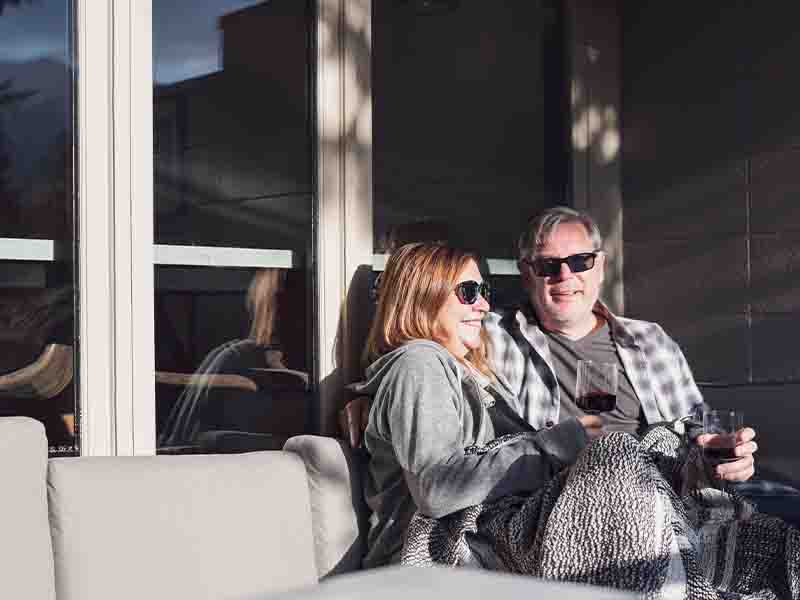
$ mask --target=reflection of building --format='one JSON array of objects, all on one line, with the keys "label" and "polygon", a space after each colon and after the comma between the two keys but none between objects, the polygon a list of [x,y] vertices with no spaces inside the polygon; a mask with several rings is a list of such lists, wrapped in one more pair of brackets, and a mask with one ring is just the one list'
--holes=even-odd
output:
[{"label": "reflection of building", "polygon": [[309,75],[304,63],[308,44],[303,2],[287,0],[262,3],[219,18],[222,66],[218,72],[155,88],[156,149],[156,243],[202,243],[210,245],[288,249],[304,254],[310,242],[308,224],[311,213],[311,132],[309,118]]},{"label": "reflection of building", "polygon": [[[311,132],[309,115],[308,30],[303,2],[286,0],[261,3],[218,18],[221,66],[220,70],[155,88],[155,235],[158,244],[174,244],[290,250],[301,265],[311,246]],[[156,366],[159,371],[195,372],[213,348],[221,348],[248,332],[243,299],[251,270],[228,271],[226,279],[214,268],[197,278],[197,270],[173,265],[156,271]],[[307,272],[290,268],[285,274],[285,302],[281,302],[275,325],[284,344],[288,366],[301,371],[309,371]],[[164,427],[177,395],[185,401],[193,388],[157,387],[158,429]],[[236,397],[240,406],[277,402],[267,390],[224,395],[232,408]],[[198,388],[196,392],[215,406],[214,395]],[[213,366],[232,370],[233,361],[227,360]],[[195,285],[184,285],[193,276]],[[224,373],[241,375],[238,369]],[[253,424],[253,432],[265,430]]]}]

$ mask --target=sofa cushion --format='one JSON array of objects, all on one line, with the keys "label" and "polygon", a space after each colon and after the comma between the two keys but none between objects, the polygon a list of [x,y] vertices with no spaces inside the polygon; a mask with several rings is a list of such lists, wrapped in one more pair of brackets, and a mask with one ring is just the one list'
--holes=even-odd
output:
[{"label": "sofa cushion", "polygon": [[317,567],[320,578],[360,568],[365,549],[368,510],[364,501],[360,475],[362,463],[345,442],[329,437],[304,435],[292,437],[286,442],[284,449],[299,454],[303,459],[308,475]]},{"label": "sofa cushion", "polygon": [[0,479],[2,486],[0,505],[0,566],[2,596],[6,598],[21,598],[33,600],[53,600],[55,596],[52,550],[48,517],[46,485],[47,445],[43,426],[40,422],[24,417],[0,418]]},{"label": "sofa cushion", "polygon": [[58,600],[90,600],[160,598],[195,600],[249,597],[317,582],[306,475],[302,461],[294,454],[278,451],[243,454],[139,457],[106,457],[50,460],[48,481]]}]

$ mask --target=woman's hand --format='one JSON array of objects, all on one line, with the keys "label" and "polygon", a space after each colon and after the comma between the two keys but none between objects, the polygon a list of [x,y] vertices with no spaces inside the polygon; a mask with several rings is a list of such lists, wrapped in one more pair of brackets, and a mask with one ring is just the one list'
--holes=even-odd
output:
[{"label": "woman's hand", "polygon": [[584,428],[590,441],[602,437],[606,433],[604,429],[603,420],[601,417],[593,415],[588,415],[577,418]]}]

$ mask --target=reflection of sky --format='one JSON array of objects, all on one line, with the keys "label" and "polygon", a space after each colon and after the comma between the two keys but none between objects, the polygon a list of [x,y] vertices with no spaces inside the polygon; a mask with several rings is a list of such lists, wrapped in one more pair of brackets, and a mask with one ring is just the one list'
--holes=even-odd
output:
[{"label": "reflection of sky", "polygon": [[221,36],[217,21],[220,16],[260,3],[253,0],[153,0],[153,76],[155,82],[161,84],[170,83],[200,76],[219,70],[221,66],[220,48]]},{"label": "reflection of sky", "polygon": [[47,57],[54,57],[62,62],[66,62],[69,34],[69,17],[71,2],[67,0],[36,0],[31,3],[24,2],[20,6],[6,5],[0,19],[0,62],[25,62]]}]

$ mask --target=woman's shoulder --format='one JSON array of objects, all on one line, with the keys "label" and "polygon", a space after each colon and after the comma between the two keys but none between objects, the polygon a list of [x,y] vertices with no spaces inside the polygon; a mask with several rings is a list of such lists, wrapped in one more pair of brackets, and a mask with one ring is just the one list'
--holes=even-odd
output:
[{"label": "woman's shoulder", "polygon": [[395,355],[393,363],[396,368],[407,368],[416,365],[422,366],[433,365],[442,365],[453,370],[458,370],[458,362],[449,351],[440,344],[430,340],[411,340],[393,352]]},{"label": "woman's shoulder", "polygon": [[460,368],[457,361],[450,352],[438,343],[428,340],[412,340],[377,359],[367,370],[367,385],[372,384],[372,386],[389,381],[393,383],[399,380],[415,380],[439,375],[448,379],[454,379],[460,377]]}]

